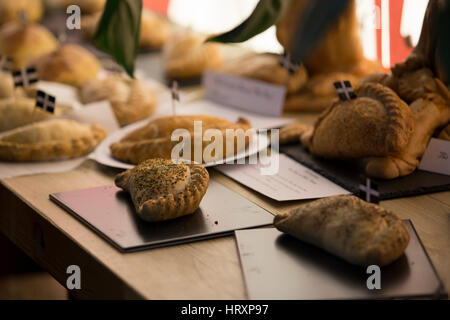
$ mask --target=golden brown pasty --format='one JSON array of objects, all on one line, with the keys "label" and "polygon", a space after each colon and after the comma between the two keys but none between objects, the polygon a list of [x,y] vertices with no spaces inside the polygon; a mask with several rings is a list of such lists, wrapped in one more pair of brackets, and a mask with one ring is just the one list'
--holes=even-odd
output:
[{"label": "golden brown pasty", "polygon": [[14,63],[14,67],[17,69],[26,67],[32,59],[53,51],[58,48],[59,45],[57,39],[43,26],[36,24],[23,24],[19,22],[10,22],[0,27],[0,54],[4,55],[12,59]]},{"label": "golden brown pasty", "polygon": [[186,32],[173,33],[164,46],[163,50],[165,69],[166,73],[169,78],[179,79],[200,77],[205,70],[210,69],[214,70],[220,68],[223,64],[223,59],[220,45],[217,43],[204,43],[207,37],[187,31]]},{"label": "golden brown pasty", "polygon": [[59,49],[38,58],[31,62],[36,68],[38,73],[39,79],[42,80],[62,83],[78,87],[82,86],[83,84],[96,78],[101,68],[100,63],[96,57],[84,48],[80,46],[72,44],[66,44]]},{"label": "golden brown pasty", "polygon": [[287,86],[288,93],[292,93],[297,91],[304,86],[308,78],[307,72],[303,66],[299,66],[293,74],[289,74],[280,64],[280,56],[275,54],[265,53],[263,54],[251,54],[235,60],[225,65],[223,71],[230,74],[238,76],[251,78],[283,86]]},{"label": "golden brown pasty", "polygon": [[10,72],[5,72],[0,70],[0,99],[3,99],[13,97],[15,89],[14,82],[13,78]]},{"label": "golden brown pasty", "polygon": [[[181,142],[179,141],[172,141],[171,138],[173,132],[178,129],[186,129],[191,138],[191,156],[183,155],[182,159],[195,161],[194,140],[194,121],[201,121],[200,125],[204,134],[207,129],[217,129],[223,140],[223,144],[222,157],[226,157],[238,151],[239,147],[245,148],[250,142],[249,138],[244,131],[251,128],[250,123],[245,119],[241,118],[235,123],[220,118],[203,115],[188,115],[186,116],[169,116],[151,120],[147,125],[132,132],[125,136],[121,141],[114,143],[110,146],[111,152],[114,158],[128,163],[137,164],[148,159],[158,158],[171,159],[173,148]],[[211,144],[211,141],[202,141],[202,157],[203,163],[221,158],[219,154],[215,154],[215,151],[211,151],[211,155],[204,153],[206,147]],[[234,138],[231,147],[226,148],[226,129],[236,130]]]},{"label": "golden brown pasty", "polygon": [[140,81],[136,79],[132,79],[123,75],[111,75],[104,79],[98,79],[88,82],[80,88],[80,100],[85,104],[102,100],[107,100],[110,102],[116,117],[120,125],[123,126],[146,118],[155,112],[156,105],[156,98],[153,92],[149,89]]},{"label": "golden brown pasty", "polygon": [[66,7],[70,5],[76,5],[80,7],[82,15],[83,14],[91,14],[103,11],[106,1],[107,0],[62,0],[64,7]]},{"label": "golden brown pasty", "polygon": [[[313,132],[313,126],[307,125],[299,122],[295,122],[287,125],[281,128],[279,132],[279,142],[281,145],[293,143],[297,143],[302,140],[303,137],[308,136],[309,139]],[[309,142],[305,142],[306,145]]]},{"label": "golden brown pasty", "polygon": [[151,222],[163,221],[173,219],[190,214],[194,213],[197,209],[208,187],[209,181],[209,175],[207,170],[201,165],[187,165],[183,163],[178,164],[174,163],[170,160],[156,159],[152,159],[144,162],[132,169],[126,171],[116,176],[115,181],[116,185],[130,193],[137,213],[142,219]]},{"label": "golden brown pasty", "polygon": [[383,156],[400,152],[407,146],[415,126],[415,119],[410,109],[391,89],[379,84],[368,83],[360,86],[356,91],[358,98],[346,101],[337,101],[319,117],[315,125],[314,132],[311,138],[310,147],[312,153],[321,157],[338,159],[353,158],[361,158],[373,156]]},{"label": "golden brown pasty", "polygon": [[[172,27],[168,20],[156,13],[144,8],[142,11],[141,24],[141,30],[139,42],[139,47],[142,49],[158,49],[162,47],[169,37],[171,32]],[[82,17],[82,30],[87,37],[92,38],[95,34],[99,22],[101,17],[101,13],[94,14]]]},{"label": "golden brown pasty", "polygon": [[22,12],[26,14],[27,21],[32,22],[38,22],[42,18],[43,12],[43,7],[42,0],[0,0],[0,25],[12,21],[20,21],[21,17],[20,16]]},{"label": "golden brown pasty", "polygon": [[79,157],[87,154],[95,148],[106,136],[106,131],[101,126],[94,124],[83,124],[72,120],[62,119],[52,119],[46,121],[30,124],[10,131],[6,133],[0,139],[0,160],[5,161],[23,162],[26,161],[38,161],[59,160]]},{"label": "golden brown pasty", "polygon": [[382,267],[390,264],[399,258],[404,252],[410,240],[409,232],[405,224],[392,212],[376,205],[370,204],[352,196],[340,196],[323,199],[306,204],[292,210],[287,214],[277,215],[273,221],[276,228],[301,240],[319,247],[355,265],[365,266],[376,265]]}]

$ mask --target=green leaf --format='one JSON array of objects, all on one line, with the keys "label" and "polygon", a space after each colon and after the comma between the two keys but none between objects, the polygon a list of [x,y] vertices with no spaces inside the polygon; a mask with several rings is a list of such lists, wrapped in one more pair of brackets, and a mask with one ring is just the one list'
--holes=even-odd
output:
[{"label": "green leaf", "polygon": [[299,16],[299,22],[296,28],[295,37],[290,54],[293,61],[297,62],[301,62],[316,44],[334,24],[347,7],[350,1],[348,0],[331,1],[327,0],[317,0],[309,2],[311,3],[301,18]]},{"label": "green leaf", "polygon": [[111,55],[126,71],[129,75],[133,77],[134,71],[134,63],[138,52],[140,32],[142,4],[142,0],[108,0],[95,35],[94,40],[95,45],[101,50]]},{"label": "green leaf", "polygon": [[227,43],[236,43],[243,42],[263,32],[278,22],[282,16],[290,6],[291,0],[260,0],[251,15],[241,24],[230,31],[217,36],[211,37],[208,41]]}]

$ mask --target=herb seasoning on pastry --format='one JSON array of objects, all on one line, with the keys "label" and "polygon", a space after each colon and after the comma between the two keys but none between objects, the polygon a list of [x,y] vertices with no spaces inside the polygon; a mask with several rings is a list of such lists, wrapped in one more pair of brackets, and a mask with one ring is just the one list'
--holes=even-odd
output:
[{"label": "herb seasoning on pastry", "polygon": [[188,165],[182,163],[176,164],[170,160],[156,159],[152,159],[144,162],[132,169],[126,171],[116,176],[115,180],[115,184],[119,187],[129,192],[132,198],[137,214],[143,219],[149,222],[155,222],[173,219],[193,213],[197,210],[202,199],[207,190],[209,182],[209,175],[207,170],[203,166],[194,164]]},{"label": "herb seasoning on pastry", "polygon": [[376,205],[367,203],[353,196],[340,196],[323,199],[306,204],[292,210],[287,214],[277,215],[273,221],[276,228],[301,240],[321,248],[355,265],[366,266],[372,265],[385,266],[390,264],[399,258],[404,252],[410,240],[409,232],[405,224],[392,212]]},{"label": "herb seasoning on pastry", "polygon": [[173,33],[164,46],[163,51],[164,61],[166,74],[169,78],[180,79],[200,77],[206,69],[219,69],[223,64],[223,59],[220,45],[217,43],[205,43],[206,37],[205,36],[186,31],[174,34]]},{"label": "herb seasoning on pastry", "polygon": [[20,21],[20,17],[21,13],[25,13],[26,17],[29,22],[36,22],[40,20],[43,14],[43,7],[42,0],[0,0],[0,25],[7,22],[14,21]]},{"label": "herb seasoning on pastry", "polygon": [[222,71],[233,75],[251,78],[283,86],[287,86],[288,93],[292,93],[297,91],[304,86],[308,78],[307,72],[303,66],[298,67],[292,75],[284,68],[280,65],[280,56],[276,54],[265,53],[263,54],[251,54],[235,60],[225,65]]},{"label": "herb seasoning on pastry", "polygon": [[80,46],[72,44],[67,44],[57,50],[40,57],[31,62],[36,68],[38,73],[39,79],[42,80],[62,83],[78,87],[82,86],[86,82],[96,78],[101,68],[100,63],[96,57],[84,48]]},{"label": "herb seasoning on pastry", "polygon": [[57,39],[43,26],[36,24],[25,24],[18,22],[10,22],[0,27],[0,54],[4,55],[12,59],[14,63],[14,69],[25,68],[32,59],[53,51],[58,48],[59,45]]},{"label": "herb seasoning on pastry", "polygon": [[94,124],[83,124],[72,120],[62,119],[52,119],[17,128],[7,132],[0,138],[0,160],[17,162],[58,160],[74,158],[86,155],[96,147],[106,136],[106,131],[98,125]]},{"label": "herb seasoning on pastry", "polygon": [[[172,152],[177,145],[183,144],[186,148],[191,150],[190,155],[180,155],[181,159],[202,162],[207,162],[221,159],[234,154],[241,148],[245,148],[250,142],[250,136],[245,132],[252,127],[248,120],[241,118],[235,123],[217,117],[202,115],[188,115],[184,116],[169,116],[151,120],[147,125],[132,132],[127,135],[120,141],[112,144],[110,147],[113,157],[127,163],[137,164],[148,159],[157,158],[172,159]],[[210,154],[204,151],[213,143],[209,140],[193,131],[196,123],[199,123],[199,128],[203,134],[209,129],[214,129],[220,134],[223,143],[220,146],[219,150],[213,150]],[[184,129],[189,136],[190,146],[184,145],[185,141],[185,137],[181,135],[181,143],[176,136],[176,141],[172,141],[172,134],[179,129]],[[197,152],[194,148],[197,144],[197,139],[202,140],[198,143],[201,148],[201,160],[196,157]],[[231,135],[231,147],[227,145],[227,129],[231,129],[234,135]]]},{"label": "herb seasoning on pastry", "polygon": [[98,79],[85,83],[80,90],[80,100],[85,104],[102,100],[107,100],[110,102],[116,117],[120,125],[123,126],[146,118],[155,112],[156,105],[156,98],[153,92],[148,88],[139,80],[130,78],[124,75],[111,75],[103,79]]}]

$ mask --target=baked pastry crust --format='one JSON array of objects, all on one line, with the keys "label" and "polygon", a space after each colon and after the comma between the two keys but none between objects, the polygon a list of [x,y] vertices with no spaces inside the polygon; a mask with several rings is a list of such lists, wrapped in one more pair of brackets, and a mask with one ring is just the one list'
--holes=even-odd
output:
[{"label": "baked pastry crust", "polygon": [[440,139],[450,141],[450,124],[446,126],[441,132],[438,137]]},{"label": "baked pastry crust", "polygon": [[67,44],[57,50],[36,59],[31,62],[36,68],[40,79],[43,80],[57,82],[79,87],[88,81],[95,79],[101,69],[100,63],[96,57],[84,48],[80,46],[72,44]]},{"label": "baked pastry crust", "polygon": [[104,100],[108,100],[110,102],[118,122],[122,126],[144,119],[154,113],[156,106],[156,98],[153,92],[144,85],[141,81],[117,74],[118,75],[111,75],[104,79],[98,79],[88,82],[80,88],[80,98],[83,104]]},{"label": "baked pastry crust", "polygon": [[14,68],[25,68],[32,59],[48,53],[57,49],[59,45],[57,39],[43,26],[36,24],[23,24],[19,22],[10,22],[0,27],[0,54],[4,55],[12,59],[14,63]]},{"label": "baked pastry crust", "polygon": [[106,0],[62,0],[63,2],[63,6],[66,7],[70,5],[76,5],[80,7],[82,14],[92,14],[103,10],[104,6],[105,6]]},{"label": "baked pastry crust", "polygon": [[101,126],[94,124],[83,124],[72,120],[62,119],[51,119],[51,120],[35,123],[18,128],[5,133],[0,139],[0,160],[17,162],[58,160],[79,157],[87,154],[95,148],[106,136],[106,132]]},{"label": "baked pastry crust", "polygon": [[400,152],[404,149],[409,142],[415,125],[414,117],[410,109],[391,89],[379,84],[368,83],[360,86],[356,91],[358,98],[346,101],[337,101],[317,119],[311,141],[311,150],[313,154],[327,158],[361,158],[373,156],[383,156]]},{"label": "baked pastry crust", "polygon": [[223,69],[224,73],[229,73],[233,75],[251,78],[283,86],[287,86],[287,92],[290,93],[296,92],[302,88],[308,80],[308,76],[306,70],[303,66],[299,66],[296,70],[294,74],[289,74],[280,64],[280,56],[276,54],[266,53],[260,54],[256,53],[254,54],[250,54],[226,64]]},{"label": "baked pastry crust", "polygon": [[[147,125],[130,133],[118,142],[114,143],[110,146],[112,156],[117,159],[128,163],[137,164],[148,159],[158,158],[171,159],[171,154],[174,147],[181,142],[171,140],[172,132],[178,129],[185,129],[190,133],[191,139],[191,158],[186,160],[195,161],[194,146],[194,121],[201,121],[203,134],[208,129],[218,129],[222,135],[224,142],[226,142],[226,129],[243,129],[239,134],[238,130],[234,140],[234,150],[229,150],[224,143],[223,157],[237,152],[238,145],[237,141],[241,136],[244,140],[247,147],[249,140],[245,135],[245,130],[252,128],[248,120],[241,118],[235,123],[220,118],[203,115],[188,115],[186,116],[169,116],[151,120]],[[204,159],[203,151],[212,142],[206,141],[202,141],[202,159],[204,163],[214,159]]]},{"label": "baked pastry crust", "polygon": [[42,0],[2,0],[0,3],[0,25],[7,22],[14,21],[20,21],[20,13],[25,12],[28,22],[37,22],[42,19],[43,11],[43,7]]},{"label": "baked pastry crust", "polygon": [[353,196],[341,196],[322,199],[306,204],[294,209],[290,213],[276,216],[274,222],[276,228],[301,240],[319,247],[355,265],[366,266],[372,265],[385,266],[390,264],[399,258],[404,252],[409,242],[410,238],[408,230],[404,223],[392,212],[383,208],[363,201]]},{"label": "baked pastry crust", "polygon": [[217,43],[205,43],[206,36],[195,34],[189,31],[172,34],[171,36],[165,44],[163,50],[164,61],[166,74],[170,78],[179,79],[200,77],[205,70],[210,69],[219,69],[223,64],[223,59],[220,45]]},{"label": "baked pastry crust", "polygon": [[193,213],[197,210],[202,199],[208,187],[209,181],[209,175],[207,170],[201,165],[187,165],[183,163],[176,164],[170,160],[156,159],[152,159],[144,162],[134,168],[117,175],[115,179],[115,184],[130,193],[137,213],[141,218],[149,222],[155,222],[173,219]]},{"label": "baked pastry crust", "polygon": [[282,146],[284,144],[297,143],[302,140],[302,137],[309,137],[313,134],[314,127],[303,123],[295,122],[297,123],[292,123],[285,126],[280,129],[279,136],[279,142]]}]

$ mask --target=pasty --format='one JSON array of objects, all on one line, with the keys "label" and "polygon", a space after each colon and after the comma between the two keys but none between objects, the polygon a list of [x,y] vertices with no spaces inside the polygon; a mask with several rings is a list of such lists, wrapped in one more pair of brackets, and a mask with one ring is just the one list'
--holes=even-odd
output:
[{"label": "pasty", "polygon": [[38,22],[42,18],[43,12],[43,7],[42,0],[0,0],[0,25],[12,21],[20,21],[20,15],[23,11],[26,15],[27,21],[32,22]]},{"label": "pasty", "polygon": [[137,213],[141,218],[147,221],[152,222],[162,221],[176,218],[194,213],[197,209],[208,187],[209,181],[209,175],[207,170],[203,166],[194,164],[188,165],[183,163],[175,164],[171,160],[157,159],[152,159],[144,162],[132,169],[126,171],[116,176],[115,181],[116,185],[130,193]]}]

